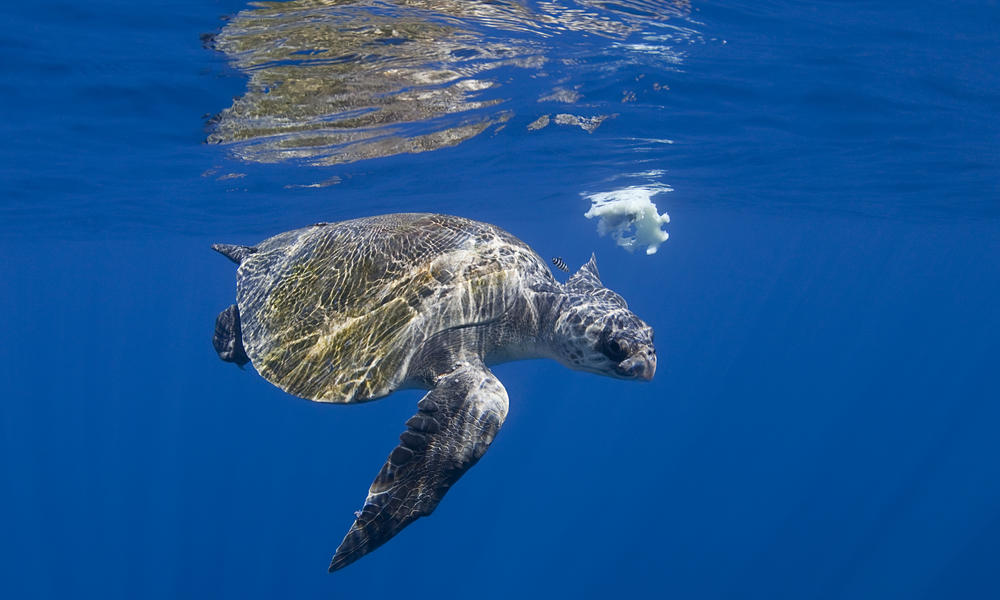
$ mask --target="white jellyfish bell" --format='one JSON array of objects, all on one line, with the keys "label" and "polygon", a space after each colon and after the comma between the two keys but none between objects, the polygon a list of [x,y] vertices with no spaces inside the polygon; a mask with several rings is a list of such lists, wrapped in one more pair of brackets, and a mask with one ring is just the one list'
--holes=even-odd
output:
[{"label": "white jellyfish bell", "polygon": [[673,191],[667,186],[633,186],[617,190],[589,195],[592,205],[584,215],[587,219],[598,218],[598,233],[602,236],[610,234],[617,244],[630,252],[638,247],[645,246],[647,255],[655,254],[660,244],[668,239],[669,234],[661,229],[662,225],[670,222],[668,213],[659,214],[651,198],[658,193]]}]

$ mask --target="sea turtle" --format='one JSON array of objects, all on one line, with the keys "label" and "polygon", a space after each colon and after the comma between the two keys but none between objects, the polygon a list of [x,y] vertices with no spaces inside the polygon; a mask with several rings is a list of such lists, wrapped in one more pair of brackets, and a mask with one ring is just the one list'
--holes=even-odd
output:
[{"label": "sea turtle", "polygon": [[221,359],[241,365],[250,362],[265,379],[291,394],[319,402],[342,403],[366,402],[406,387],[429,389],[371,486],[363,508],[331,560],[330,572],[343,567],[383,544],[415,519],[431,513],[453,483],[484,454],[508,414],[508,394],[487,365],[524,358],[551,357],[571,368],[626,379],[651,380],[656,364],[652,329],[629,310],[623,297],[602,285],[593,257],[563,284],[556,281],[545,262],[525,243],[496,226],[455,216],[413,213],[384,215],[310,226],[274,236],[253,247],[217,243],[213,248],[237,263],[237,302],[218,315],[213,343]]}]

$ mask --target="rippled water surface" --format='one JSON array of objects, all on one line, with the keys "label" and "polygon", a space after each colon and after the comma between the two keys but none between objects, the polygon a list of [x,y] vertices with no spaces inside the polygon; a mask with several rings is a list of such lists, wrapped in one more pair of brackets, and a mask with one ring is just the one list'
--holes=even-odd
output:
[{"label": "rippled water surface", "polygon": [[[491,128],[496,132],[521,110],[536,115],[550,106],[578,106],[589,113],[602,109],[610,111],[615,107],[604,99],[583,103],[583,85],[617,84],[623,73],[642,64],[666,71],[681,61],[681,51],[674,47],[698,35],[687,24],[673,25],[690,11],[667,3],[575,4],[547,2],[531,7],[513,2],[385,2],[306,1],[269,3],[238,13],[213,40],[213,47],[227,54],[233,65],[249,74],[248,91],[215,119],[209,141],[236,145],[234,153],[243,159],[260,162],[301,159],[312,165],[327,165],[454,146]],[[559,123],[578,124],[590,133],[610,114],[566,115]],[[549,120],[543,113],[528,128],[541,129]],[[624,90],[621,101],[635,101],[635,93]],[[517,100],[504,95],[513,85]]]},{"label": "rippled water surface", "polygon": [[[0,21],[0,252],[0,381],[0,540],[0,598],[145,598],[362,597],[991,598],[999,596],[994,557],[1000,554],[1000,444],[996,437],[1000,270],[1000,9],[994,2],[907,3],[783,2],[325,0],[11,4]],[[602,276],[656,332],[659,371],[648,385],[576,373],[548,361],[514,362],[494,369],[511,397],[510,415],[488,455],[456,485],[436,511],[357,564],[329,576],[324,568],[421,394],[411,390],[362,406],[326,406],[299,400],[217,358],[210,342],[215,315],[235,298],[233,265],[208,249],[215,242],[253,244],[275,233],[313,223],[402,210],[452,213],[495,223],[574,270],[594,253]],[[632,214],[609,209],[607,201],[635,202]]]}]

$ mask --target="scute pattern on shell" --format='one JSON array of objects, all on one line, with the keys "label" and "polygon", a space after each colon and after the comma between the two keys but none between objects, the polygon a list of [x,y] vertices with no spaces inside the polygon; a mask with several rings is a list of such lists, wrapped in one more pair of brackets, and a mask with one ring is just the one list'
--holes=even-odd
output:
[{"label": "scute pattern on shell", "polygon": [[242,263],[238,272],[238,302],[245,348],[259,374],[291,394],[318,401],[342,403],[380,398],[398,388],[407,376],[410,362],[425,342],[445,330],[495,321],[509,309],[526,273],[548,272],[542,260],[522,241],[491,225],[457,217],[427,214],[395,214],[317,225],[281,234],[258,244],[257,251]]}]

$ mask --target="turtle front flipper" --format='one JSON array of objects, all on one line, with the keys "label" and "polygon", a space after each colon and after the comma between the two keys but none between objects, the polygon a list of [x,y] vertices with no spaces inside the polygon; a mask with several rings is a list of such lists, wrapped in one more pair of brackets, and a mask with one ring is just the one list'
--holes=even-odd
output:
[{"label": "turtle front flipper", "polygon": [[407,421],[407,430],[400,435],[400,444],[393,451],[372,484],[364,506],[336,552],[329,567],[330,572],[340,569],[380,546],[417,518],[431,514],[448,490],[486,451],[502,424],[508,411],[508,395],[500,382],[480,361],[461,363],[452,371],[438,378],[434,387],[418,402],[418,413]]}]

